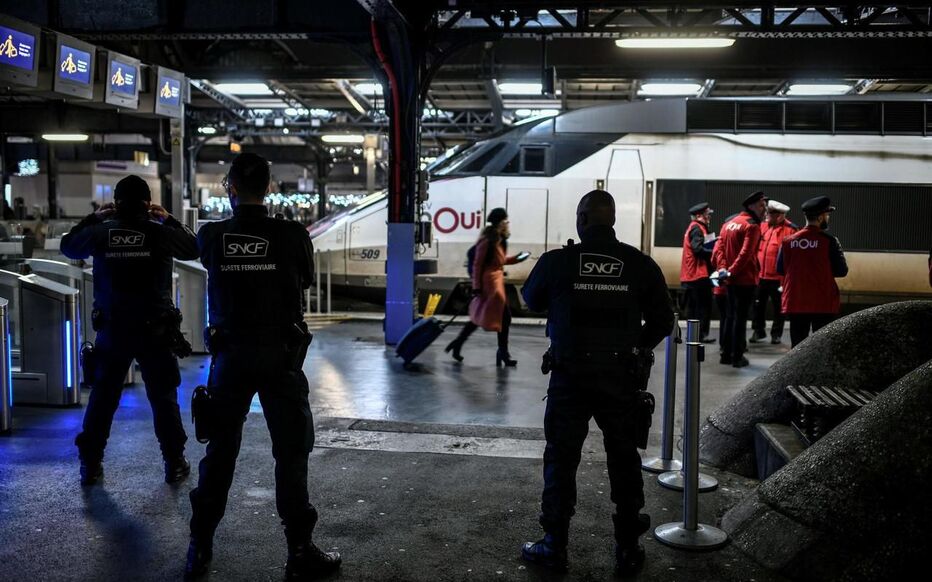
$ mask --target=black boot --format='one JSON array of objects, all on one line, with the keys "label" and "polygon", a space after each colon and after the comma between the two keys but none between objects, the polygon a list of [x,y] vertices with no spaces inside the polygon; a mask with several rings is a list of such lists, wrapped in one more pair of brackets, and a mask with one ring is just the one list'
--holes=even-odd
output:
[{"label": "black boot", "polygon": [[198,539],[192,535],[189,545],[184,575],[184,580],[189,581],[198,579],[207,573],[212,559],[212,538],[208,538]]},{"label": "black boot", "polygon": [[313,580],[325,577],[336,572],[340,568],[342,561],[339,552],[325,552],[320,549],[309,538],[305,541],[295,544],[289,543],[289,551],[286,566],[286,580]]},{"label": "black boot", "polygon": [[521,549],[521,556],[523,560],[533,563],[558,571],[565,571],[568,566],[567,549],[566,536],[556,536],[550,533],[545,533],[543,538],[535,542],[526,542]]},{"label": "black boot", "polygon": [[496,355],[496,367],[503,365],[507,367],[515,367],[518,361],[512,359],[507,349],[498,348]]},{"label": "black boot", "polygon": [[612,515],[614,526],[616,543],[615,550],[615,573],[619,576],[626,577],[635,575],[643,566],[645,559],[644,547],[638,541],[640,536],[650,529],[650,516],[646,514],[638,514],[637,519],[625,521],[617,513]]},{"label": "black boot", "polygon": [[462,362],[463,358],[461,355],[461,349],[466,339],[459,336],[449,344],[445,347],[444,351],[448,353],[452,351],[452,357],[458,362]]},{"label": "black boot", "polygon": [[177,483],[185,479],[190,473],[190,464],[186,458],[182,455],[178,457],[164,462],[165,476],[165,482],[171,484]]},{"label": "black boot", "polygon": [[88,460],[82,459],[80,466],[80,484],[83,486],[91,486],[96,484],[104,478],[104,473],[101,460]]}]

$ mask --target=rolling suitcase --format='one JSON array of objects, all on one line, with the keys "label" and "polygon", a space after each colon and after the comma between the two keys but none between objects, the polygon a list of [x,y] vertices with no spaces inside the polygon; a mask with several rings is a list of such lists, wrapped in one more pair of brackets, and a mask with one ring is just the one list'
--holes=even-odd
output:
[{"label": "rolling suitcase", "polygon": [[413,360],[419,355],[457,318],[456,314],[449,321],[442,323],[435,317],[429,317],[418,320],[404,335],[396,346],[396,356],[402,358],[406,369]]}]

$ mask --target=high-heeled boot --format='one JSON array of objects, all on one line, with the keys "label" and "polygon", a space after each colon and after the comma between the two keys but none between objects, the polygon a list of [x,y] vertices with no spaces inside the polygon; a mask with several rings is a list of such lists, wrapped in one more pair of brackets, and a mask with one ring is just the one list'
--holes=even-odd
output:
[{"label": "high-heeled boot", "polygon": [[498,348],[496,355],[496,366],[499,366],[503,364],[507,367],[516,367],[517,361],[511,358],[510,354],[506,349]]},{"label": "high-heeled boot", "polygon": [[462,362],[463,358],[460,352],[465,340],[462,336],[459,336],[456,338],[445,347],[444,351],[448,353],[452,351],[452,357],[458,362]]}]

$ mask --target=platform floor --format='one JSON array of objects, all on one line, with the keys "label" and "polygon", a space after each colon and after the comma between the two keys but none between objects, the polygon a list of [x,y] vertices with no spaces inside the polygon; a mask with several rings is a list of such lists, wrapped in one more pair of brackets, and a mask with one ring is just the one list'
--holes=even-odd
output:
[{"label": "platform floor", "polygon": [[[540,571],[517,560],[520,543],[539,534],[536,517],[541,480],[542,420],[546,382],[537,365],[546,343],[541,326],[517,326],[512,333],[512,353],[519,361],[518,369],[494,369],[495,335],[477,332],[466,346],[464,364],[455,364],[441,349],[458,329],[451,328],[425,353],[417,370],[405,371],[382,342],[379,322],[314,320],[315,339],[306,362],[319,443],[311,457],[311,497],[321,510],[318,543],[345,553],[341,580],[611,580],[611,509],[603,452],[597,433],[589,437],[579,475],[579,505],[572,532],[570,573],[561,577]],[[84,410],[16,407],[13,434],[0,439],[0,580],[180,580],[190,513],[187,497],[195,476],[175,488],[163,483],[157,443],[151,429],[151,417],[141,386],[126,389],[107,453],[105,483],[82,491],[77,480],[77,459],[72,443]],[[275,509],[269,438],[257,403],[249,418],[226,517],[218,532],[212,580],[281,580],[286,550]],[[779,580],[730,546],[716,552],[694,554],[670,549],[647,537],[648,564],[640,580]],[[702,411],[707,414],[788,350],[788,346],[752,346],[751,367],[739,370],[718,365],[715,346],[702,375]],[[756,484],[752,481],[703,469],[721,478],[720,489],[700,497],[700,522],[712,523]],[[681,494],[662,489],[645,473],[647,505],[655,524],[681,519]],[[207,358],[193,357],[184,361],[181,401],[188,433],[193,434],[187,412],[191,389],[206,377]],[[662,387],[663,355],[660,349],[651,388],[659,397]],[[204,448],[190,439],[188,457],[197,462]],[[648,454],[655,454],[659,438],[659,414]]]}]

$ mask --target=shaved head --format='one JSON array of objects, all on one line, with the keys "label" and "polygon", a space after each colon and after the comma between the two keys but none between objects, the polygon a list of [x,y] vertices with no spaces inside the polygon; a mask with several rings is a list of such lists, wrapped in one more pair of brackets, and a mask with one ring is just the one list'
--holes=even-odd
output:
[{"label": "shaved head", "polygon": [[614,199],[610,193],[602,190],[593,190],[583,196],[577,207],[577,232],[581,238],[583,233],[589,226],[613,226],[615,222],[615,204]]}]

